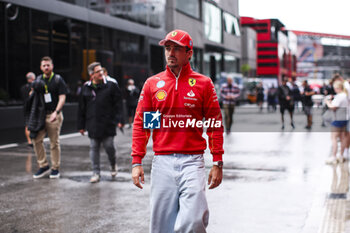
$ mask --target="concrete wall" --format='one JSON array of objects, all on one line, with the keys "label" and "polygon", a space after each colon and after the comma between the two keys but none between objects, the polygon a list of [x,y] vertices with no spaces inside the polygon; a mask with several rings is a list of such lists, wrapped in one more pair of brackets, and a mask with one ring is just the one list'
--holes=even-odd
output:
[{"label": "concrete wall", "polygon": [[[256,70],[256,33],[253,29],[246,27],[241,27],[241,36],[242,60],[241,64],[248,64],[251,68]],[[253,47],[253,44],[255,44],[255,47]]]},{"label": "concrete wall", "polygon": [[223,9],[223,10],[232,14],[238,18],[239,18],[238,4],[238,0],[220,0],[218,6]]},{"label": "concrete wall", "polygon": [[153,38],[160,39],[163,37],[164,31],[162,28],[156,29],[120,18],[111,16],[107,14],[102,13],[83,7],[56,0],[32,0],[28,1],[18,0],[5,0],[8,2],[18,5],[59,15],[83,21],[120,30],[141,35],[147,36]]},{"label": "concrete wall", "polygon": [[[24,134],[24,121],[23,106],[15,106],[13,107],[4,107],[0,108],[0,145],[11,143],[17,143],[26,142]],[[61,132],[64,134],[73,132],[77,132],[76,128],[77,110],[77,103],[66,103],[63,110],[64,120]]]},{"label": "concrete wall", "polygon": [[175,29],[181,29],[186,31],[190,34],[192,38],[194,43],[194,47],[200,48],[203,49],[204,47],[204,26],[202,21],[191,17],[187,15],[176,10],[176,1],[171,0],[167,0],[166,5],[166,31],[169,32]]},{"label": "concrete wall", "polygon": [[175,11],[174,14],[175,15],[174,22],[174,27],[180,29],[182,29],[188,32],[191,36],[193,40],[194,44],[195,47],[200,48],[204,48],[204,36],[205,38],[204,31],[204,26],[203,22],[202,22],[177,11]]},{"label": "concrete wall", "polygon": [[[166,13],[166,31],[168,32],[176,28],[185,30],[190,34],[194,42],[194,46],[198,48],[204,48],[206,44],[221,47],[233,53],[236,57],[241,58],[241,41],[240,37],[235,36],[228,34],[224,31],[223,43],[221,44],[216,43],[210,41],[205,38],[204,27],[204,21],[189,16],[176,10],[176,1],[171,0],[167,0]],[[238,11],[238,0],[221,0],[218,5],[221,8],[239,18]],[[203,7],[203,0],[201,5]],[[204,18],[203,14],[201,18]]]},{"label": "concrete wall", "polygon": [[225,49],[226,49],[230,51],[235,57],[240,58],[241,58],[241,37],[235,36],[231,34],[224,32],[224,38],[223,36],[224,44],[223,42]]}]

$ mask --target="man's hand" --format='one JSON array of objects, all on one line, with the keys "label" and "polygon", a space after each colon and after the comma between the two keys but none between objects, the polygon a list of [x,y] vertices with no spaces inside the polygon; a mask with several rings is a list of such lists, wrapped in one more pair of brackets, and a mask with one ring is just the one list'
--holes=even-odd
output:
[{"label": "man's hand", "polygon": [[[143,187],[140,183],[144,184],[144,171],[142,166],[140,165],[141,166],[137,166],[132,169],[132,178],[134,185],[141,189],[143,189]],[[141,179],[141,183],[140,182],[140,177]]]},{"label": "man's hand", "polygon": [[223,175],[222,168],[217,167],[219,166],[214,165],[210,171],[209,175],[208,180],[209,189],[213,189],[217,187],[221,184]]},{"label": "man's hand", "polygon": [[125,126],[121,123],[118,123],[117,125],[118,129],[119,127],[120,129],[124,127]]},{"label": "man's hand", "polygon": [[53,114],[50,115],[50,122],[54,122],[57,118],[57,112],[55,111],[51,113]]},{"label": "man's hand", "polygon": [[85,131],[84,129],[80,129],[79,131],[83,137],[85,134],[84,135]]}]

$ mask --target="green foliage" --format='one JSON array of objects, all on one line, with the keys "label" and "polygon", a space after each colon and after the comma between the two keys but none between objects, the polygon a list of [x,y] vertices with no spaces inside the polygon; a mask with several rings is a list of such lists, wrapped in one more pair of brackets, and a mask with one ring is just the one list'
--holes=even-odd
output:
[{"label": "green foliage", "polygon": [[248,74],[251,69],[250,65],[248,64],[242,64],[241,67],[241,72],[246,75]]}]

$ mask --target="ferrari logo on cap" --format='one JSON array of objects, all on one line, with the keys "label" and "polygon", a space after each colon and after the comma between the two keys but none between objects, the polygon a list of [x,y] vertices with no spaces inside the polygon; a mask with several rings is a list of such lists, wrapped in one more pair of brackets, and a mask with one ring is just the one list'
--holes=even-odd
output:
[{"label": "ferrari logo on cap", "polygon": [[175,32],[174,30],[171,35],[173,37],[175,37],[177,34],[176,30]]},{"label": "ferrari logo on cap", "polygon": [[192,78],[191,77],[188,81],[189,84],[192,88],[196,83],[196,79]]}]

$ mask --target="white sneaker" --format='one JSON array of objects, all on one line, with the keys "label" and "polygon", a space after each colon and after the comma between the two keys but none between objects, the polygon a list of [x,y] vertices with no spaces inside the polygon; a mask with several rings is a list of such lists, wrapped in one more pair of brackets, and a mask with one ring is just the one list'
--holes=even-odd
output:
[{"label": "white sneaker", "polygon": [[114,168],[112,168],[111,173],[112,178],[116,177],[116,176],[118,172],[118,168],[116,163],[114,166]]},{"label": "white sneaker", "polygon": [[93,174],[91,178],[90,179],[90,183],[96,183],[100,181],[100,175],[98,174]]},{"label": "white sneaker", "polygon": [[339,156],[341,157],[337,158],[337,160],[340,164],[341,163],[345,162],[345,158],[343,156]]},{"label": "white sneaker", "polygon": [[332,165],[333,164],[337,164],[338,161],[336,157],[332,156],[331,156],[325,161],[326,163],[327,164]]}]

